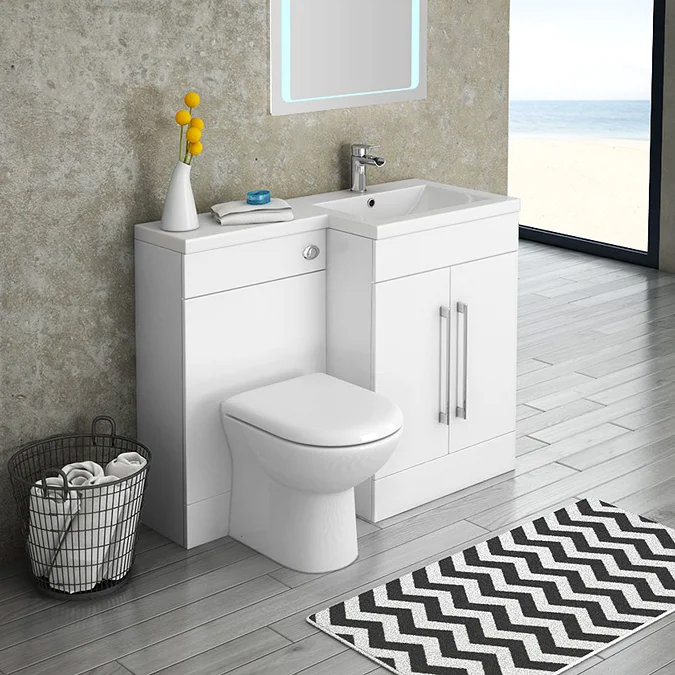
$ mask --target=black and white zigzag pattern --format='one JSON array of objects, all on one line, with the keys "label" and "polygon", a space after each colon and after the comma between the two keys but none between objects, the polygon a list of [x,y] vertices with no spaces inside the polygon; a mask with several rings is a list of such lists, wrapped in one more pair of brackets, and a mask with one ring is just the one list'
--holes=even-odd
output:
[{"label": "black and white zigzag pattern", "polygon": [[529,675],[561,672],[675,609],[675,531],[597,500],[583,500],[503,534],[308,617],[310,623],[396,673],[446,675]]}]

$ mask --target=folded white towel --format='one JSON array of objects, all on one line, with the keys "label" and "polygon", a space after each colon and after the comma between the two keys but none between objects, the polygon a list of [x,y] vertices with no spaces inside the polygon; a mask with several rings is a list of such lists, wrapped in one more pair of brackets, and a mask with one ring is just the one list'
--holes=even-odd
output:
[{"label": "folded white towel", "polygon": [[68,479],[69,483],[76,485],[86,485],[92,478],[104,476],[104,470],[98,463],[91,461],[84,461],[68,464],[61,469]]},{"label": "folded white towel", "polygon": [[116,476],[97,476],[90,480],[89,484],[98,488],[80,490],[79,509],[62,541],[51,568],[49,576],[50,584],[53,588],[70,593],[91,590],[103,577],[104,563],[108,556],[111,542],[126,501],[126,489]]},{"label": "folded white towel", "polygon": [[255,211],[282,210],[290,210],[291,206],[284,200],[277,198],[271,198],[269,202],[265,204],[249,204],[243,200],[238,200],[221,203],[211,206],[212,213],[221,217],[229,214]]},{"label": "folded white towel", "polygon": [[279,211],[255,212],[231,214],[220,218],[216,217],[218,224],[223,226],[228,225],[261,224],[266,223],[288,221],[293,220],[294,217],[291,211],[285,210]]},{"label": "folded white towel", "polygon": [[255,224],[259,223],[278,222],[292,220],[294,216],[290,205],[284,200],[277,198],[272,198],[268,204],[252,205],[244,201],[234,201],[217,204],[212,206],[211,211],[218,223],[222,225]]},{"label": "folded white towel", "polygon": [[28,545],[34,576],[47,578],[60,543],[78,509],[78,500],[75,491],[63,489],[63,479],[59,477],[46,477],[46,489],[42,481],[38,481],[30,491],[29,514],[29,526]]},{"label": "folded white towel", "polygon": [[113,460],[105,466],[105,476],[115,476],[118,478],[125,478],[135,473],[143,468],[147,462],[139,453],[132,452],[121,453]]}]

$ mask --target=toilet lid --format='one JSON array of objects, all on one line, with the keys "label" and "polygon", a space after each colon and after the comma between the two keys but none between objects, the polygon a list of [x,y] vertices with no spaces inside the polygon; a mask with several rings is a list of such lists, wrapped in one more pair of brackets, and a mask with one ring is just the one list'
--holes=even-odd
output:
[{"label": "toilet lid", "polygon": [[401,428],[403,421],[400,408],[381,395],[322,373],[314,373],[259,388],[235,396],[222,403],[224,413],[272,434],[296,443],[327,447],[349,446],[373,442],[389,436]]}]

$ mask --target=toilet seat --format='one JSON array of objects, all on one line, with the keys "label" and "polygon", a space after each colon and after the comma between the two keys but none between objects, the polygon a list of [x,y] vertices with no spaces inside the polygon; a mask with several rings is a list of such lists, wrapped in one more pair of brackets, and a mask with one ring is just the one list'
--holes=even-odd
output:
[{"label": "toilet seat", "polygon": [[223,402],[223,413],[271,434],[294,443],[323,447],[340,447],[360,445],[380,440],[397,432],[402,426],[403,421],[400,409],[387,399],[378,394],[322,373],[312,373],[242,393]]}]

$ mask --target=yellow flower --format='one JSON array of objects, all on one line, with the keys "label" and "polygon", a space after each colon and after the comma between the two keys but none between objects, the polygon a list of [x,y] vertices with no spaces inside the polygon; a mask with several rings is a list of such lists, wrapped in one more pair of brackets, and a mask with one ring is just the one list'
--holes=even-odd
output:
[{"label": "yellow flower", "polygon": [[197,155],[201,153],[203,149],[202,143],[200,142],[194,142],[196,143],[191,143],[189,147],[189,151],[192,156]]},{"label": "yellow flower", "polygon": [[190,92],[185,95],[184,100],[185,105],[189,108],[194,108],[198,106],[200,102],[200,96],[195,92]]},{"label": "yellow flower", "polygon": [[190,126],[198,128],[199,130],[203,130],[204,128],[204,123],[201,118],[195,117],[193,117],[190,122]]},{"label": "yellow flower", "polygon": [[190,113],[186,110],[179,110],[175,115],[175,122],[181,126],[187,125],[191,121],[191,117]]},{"label": "yellow flower", "polygon": [[191,143],[195,143],[199,141],[201,137],[201,130],[194,126],[190,126],[186,132],[186,137],[187,141]]}]

